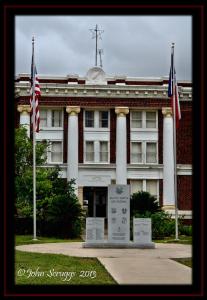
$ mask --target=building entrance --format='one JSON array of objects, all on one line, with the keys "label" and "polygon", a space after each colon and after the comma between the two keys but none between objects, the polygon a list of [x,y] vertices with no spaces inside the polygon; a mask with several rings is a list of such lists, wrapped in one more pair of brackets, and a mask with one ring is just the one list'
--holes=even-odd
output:
[{"label": "building entrance", "polygon": [[84,203],[87,203],[88,209],[88,216],[91,217],[102,217],[106,218],[107,216],[107,187],[84,187],[83,190],[83,197]]}]

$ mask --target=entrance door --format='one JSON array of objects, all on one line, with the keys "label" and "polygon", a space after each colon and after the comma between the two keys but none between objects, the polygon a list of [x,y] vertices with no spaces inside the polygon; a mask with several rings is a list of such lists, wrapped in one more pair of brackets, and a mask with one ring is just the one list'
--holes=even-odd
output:
[{"label": "entrance door", "polygon": [[95,216],[98,217],[106,217],[106,198],[107,196],[105,188],[101,188],[103,189],[99,189],[95,190],[94,200],[95,212]]},{"label": "entrance door", "polygon": [[88,216],[91,217],[102,217],[106,218],[107,216],[107,187],[84,187],[83,192],[84,200],[87,199],[88,201]]}]

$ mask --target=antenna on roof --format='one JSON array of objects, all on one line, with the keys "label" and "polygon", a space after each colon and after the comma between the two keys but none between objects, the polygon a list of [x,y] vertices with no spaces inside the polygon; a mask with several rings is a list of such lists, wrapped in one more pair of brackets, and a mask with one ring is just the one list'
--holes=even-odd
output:
[{"label": "antenna on roof", "polygon": [[95,38],[96,40],[96,42],[95,46],[96,44],[95,59],[95,66],[97,66],[97,62],[98,50],[97,43],[98,45],[98,37],[100,40],[101,38],[102,40],[101,35],[104,31],[105,30],[100,30],[98,29],[98,25],[96,25],[95,29],[90,29],[90,30],[92,33],[92,39]]},{"label": "antenna on roof", "polygon": [[98,51],[100,58],[100,67],[102,68],[103,67],[101,54],[103,54],[103,49],[98,49]]}]

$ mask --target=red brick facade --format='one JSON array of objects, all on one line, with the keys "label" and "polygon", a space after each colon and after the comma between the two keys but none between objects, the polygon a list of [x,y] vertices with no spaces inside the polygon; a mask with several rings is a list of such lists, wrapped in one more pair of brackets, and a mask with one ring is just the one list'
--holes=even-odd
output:
[{"label": "red brick facade", "polygon": [[115,151],[116,147],[116,116],[115,111],[114,109],[110,109],[110,163],[115,163],[116,161],[116,149]]},{"label": "red brick facade", "polygon": [[191,210],[192,208],[192,176],[183,175],[181,176],[177,176],[177,180],[178,196],[178,209],[181,210]]},{"label": "red brick facade", "polygon": [[179,127],[177,130],[177,163],[180,164],[192,164],[192,109],[191,105],[188,104],[190,103],[182,103],[181,106],[181,119],[179,123]]},{"label": "red brick facade", "polygon": [[158,154],[159,164],[163,164],[163,117],[162,110],[158,110]]},{"label": "red brick facade", "polygon": [[63,163],[67,163],[67,148],[68,144],[67,146],[68,142],[68,112],[67,114],[66,109],[64,109],[64,116],[63,125],[64,129],[63,134]]},{"label": "red brick facade", "polygon": [[159,202],[160,206],[163,206],[163,181],[161,178],[159,181]]}]

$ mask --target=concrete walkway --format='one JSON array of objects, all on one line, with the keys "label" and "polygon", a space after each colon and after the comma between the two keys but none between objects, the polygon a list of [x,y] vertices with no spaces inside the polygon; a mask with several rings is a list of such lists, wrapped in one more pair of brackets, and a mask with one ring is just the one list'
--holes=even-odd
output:
[{"label": "concrete walkway", "polygon": [[165,244],[157,243],[155,249],[98,249],[82,248],[82,242],[75,242],[73,243],[58,243],[36,244],[16,246],[16,250],[31,252],[61,254],[79,257],[96,257],[104,266],[107,270],[117,282],[119,284],[192,284],[192,269],[170,259],[173,258],[192,257],[192,252],[191,245],[177,244]]}]

